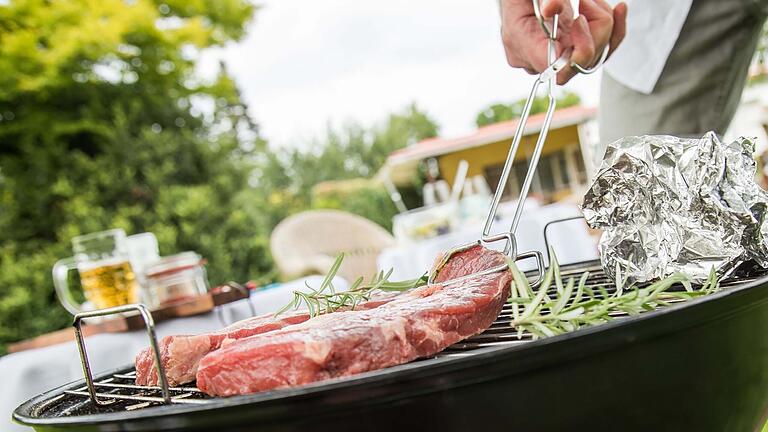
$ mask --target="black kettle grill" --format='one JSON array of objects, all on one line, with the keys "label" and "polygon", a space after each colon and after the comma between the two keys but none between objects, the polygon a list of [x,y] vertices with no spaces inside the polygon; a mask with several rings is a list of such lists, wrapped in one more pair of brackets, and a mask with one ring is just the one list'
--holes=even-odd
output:
[{"label": "black kettle grill", "polygon": [[[534,340],[526,333],[521,340],[509,325],[510,312],[506,307],[488,331],[452,346],[435,357],[377,371],[300,387],[227,398],[210,398],[192,386],[171,388],[171,404],[164,403],[158,387],[135,386],[133,366],[95,376],[97,396],[113,401],[105,407],[95,407],[82,380],[54,389],[27,401],[16,409],[13,419],[41,431],[177,431],[186,430],[247,431],[357,431],[430,430],[453,431],[481,430],[556,431],[574,430],[641,431],[759,431],[768,416],[768,336],[762,331],[768,328],[768,276],[732,278],[720,292],[635,316],[545,339]],[[577,275],[589,269],[591,286],[612,286],[596,262],[564,267],[563,275]]]}]

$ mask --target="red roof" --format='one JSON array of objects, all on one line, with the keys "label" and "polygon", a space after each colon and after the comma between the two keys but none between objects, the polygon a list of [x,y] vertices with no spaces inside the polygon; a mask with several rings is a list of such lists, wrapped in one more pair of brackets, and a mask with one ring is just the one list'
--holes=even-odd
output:
[{"label": "red roof", "polygon": [[[421,141],[411,146],[397,150],[389,155],[388,161],[395,164],[411,160],[428,158],[464,149],[510,139],[514,136],[519,120],[515,119],[478,128],[473,134],[455,138],[432,138]],[[557,110],[554,113],[550,129],[555,129],[581,123],[595,118],[598,109],[591,107],[574,106]],[[524,131],[524,136],[538,133],[543,125],[545,113],[530,115]]]}]

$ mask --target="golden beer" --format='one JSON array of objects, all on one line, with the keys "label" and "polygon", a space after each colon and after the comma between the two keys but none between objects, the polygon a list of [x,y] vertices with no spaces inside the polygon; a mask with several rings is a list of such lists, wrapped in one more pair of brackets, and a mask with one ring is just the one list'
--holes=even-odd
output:
[{"label": "golden beer", "polygon": [[101,309],[139,302],[140,287],[130,263],[127,249],[125,233],[121,228],[74,237],[72,240],[74,256],[58,260],[53,266],[52,275],[55,289],[62,306],[74,315],[84,310],[70,290],[68,279],[68,272],[77,269],[80,275],[81,283],[85,296],[96,309]]},{"label": "golden beer", "polygon": [[98,309],[123,305],[138,302],[139,286],[134,273],[128,260],[118,263],[103,265],[96,267],[79,270],[81,284],[86,298]]}]

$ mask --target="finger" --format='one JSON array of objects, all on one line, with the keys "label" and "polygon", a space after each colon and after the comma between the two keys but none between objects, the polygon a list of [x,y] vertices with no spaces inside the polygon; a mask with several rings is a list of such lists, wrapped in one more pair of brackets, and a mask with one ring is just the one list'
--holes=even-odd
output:
[{"label": "finger", "polygon": [[521,68],[530,74],[536,74],[545,69],[546,67],[546,59],[542,58],[524,58],[519,56],[515,50],[505,48],[505,55],[508,65],[514,68]]},{"label": "finger", "polygon": [[547,55],[547,44],[548,40],[535,18],[531,16],[529,19],[519,20],[509,25],[505,22],[500,30],[502,40],[507,62],[510,66],[517,68],[523,68],[529,71],[542,71],[548,66]]},{"label": "finger", "polygon": [[[558,85],[562,85],[566,83],[578,73],[568,63],[561,71],[557,73],[556,77],[556,81]],[[564,50],[572,47],[572,41],[569,36],[565,36],[565,40],[556,42],[556,49],[557,57],[560,57],[563,53]]]},{"label": "finger", "polygon": [[610,41],[610,50],[608,56],[610,56],[622,42],[626,34],[626,21],[628,10],[628,4],[621,2],[613,9],[614,19],[614,23],[613,32]]},{"label": "finger", "polygon": [[614,23],[612,10],[607,11],[600,6],[595,0],[580,0],[579,10],[582,15],[587,21],[589,30],[594,42],[595,47],[597,52],[601,53],[603,48],[608,44],[612,34]]},{"label": "finger", "polygon": [[613,14],[613,8],[604,0],[595,0],[595,3],[601,8],[605,11],[611,14]]},{"label": "finger", "polygon": [[557,74],[557,85],[564,85],[574,77],[577,73],[570,65],[567,66]]},{"label": "finger", "polygon": [[573,10],[569,0],[546,0],[541,7],[541,13],[543,18],[548,19],[552,19],[557,13],[559,23],[565,27],[569,27],[573,20]]},{"label": "finger", "polygon": [[579,0],[579,13],[587,18],[588,21],[611,19],[613,14],[613,9],[609,6],[606,7],[600,4],[598,0]]},{"label": "finger", "polygon": [[556,14],[561,14],[565,12],[566,8],[570,7],[570,2],[567,0],[544,0],[541,4],[541,9],[542,15],[546,18],[552,18]]},{"label": "finger", "polygon": [[571,63],[576,63],[583,67],[588,68],[594,62],[596,51],[595,43],[591,34],[585,17],[581,15],[574,22],[570,36],[573,48],[573,52],[571,56]]},{"label": "finger", "polygon": [[548,51],[548,39],[544,37],[542,31],[542,38],[534,41],[527,51],[527,60],[532,69],[539,73],[544,70],[549,66]]}]

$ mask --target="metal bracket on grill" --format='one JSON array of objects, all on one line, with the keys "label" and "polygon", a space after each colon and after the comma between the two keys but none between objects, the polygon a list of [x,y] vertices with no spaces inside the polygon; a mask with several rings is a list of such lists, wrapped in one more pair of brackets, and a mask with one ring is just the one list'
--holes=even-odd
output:
[{"label": "metal bracket on grill", "polygon": [[[228,288],[238,291],[245,296],[244,300],[246,300],[252,318],[256,316],[256,311],[251,299],[250,295],[250,291],[245,286],[233,281],[231,281],[224,284]],[[226,327],[231,324],[226,322],[222,308],[223,305],[218,305],[214,307],[217,318],[222,325]]]},{"label": "metal bracket on grill", "polygon": [[526,252],[518,255],[515,261],[518,261],[530,258],[534,258],[536,260],[537,270],[537,278],[534,280],[529,282],[530,286],[534,288],[538,287],[542,281],[544,276],[545,269],[542,252],[535,250],[533,251]]},{"label": "metal bracket on grill", "polygon": [[548,235],[548,233],[550,226],[570,221],[576,220],[585,219],[583,215],[579,215],[555,220],[549,222],[545,225],[543,230],[543,234],[547,256],[547,262],[549,266],[552,260],[552,252]]},{"label": "metal bracket on grill", "polygon": [[103,402],[98,400],[92,372],[88,357],[82,332],[81,323],[83,319],[127,312],[136,311],[140,313],[143,319],[145,324],[157,370],[158,378],[162,393],[163,399],[166,403],[171,403],[171,395],[165,371],[161,359],[159,347],[155,331],[154,321],[148,309],[143,304],[131,304],[127,305],[86,312],[82,312],[75,315],[73,325],[75,329],[75,334],[84,374],[91,401],[97,406],[105,406],[111,404],[112,401]]}]

